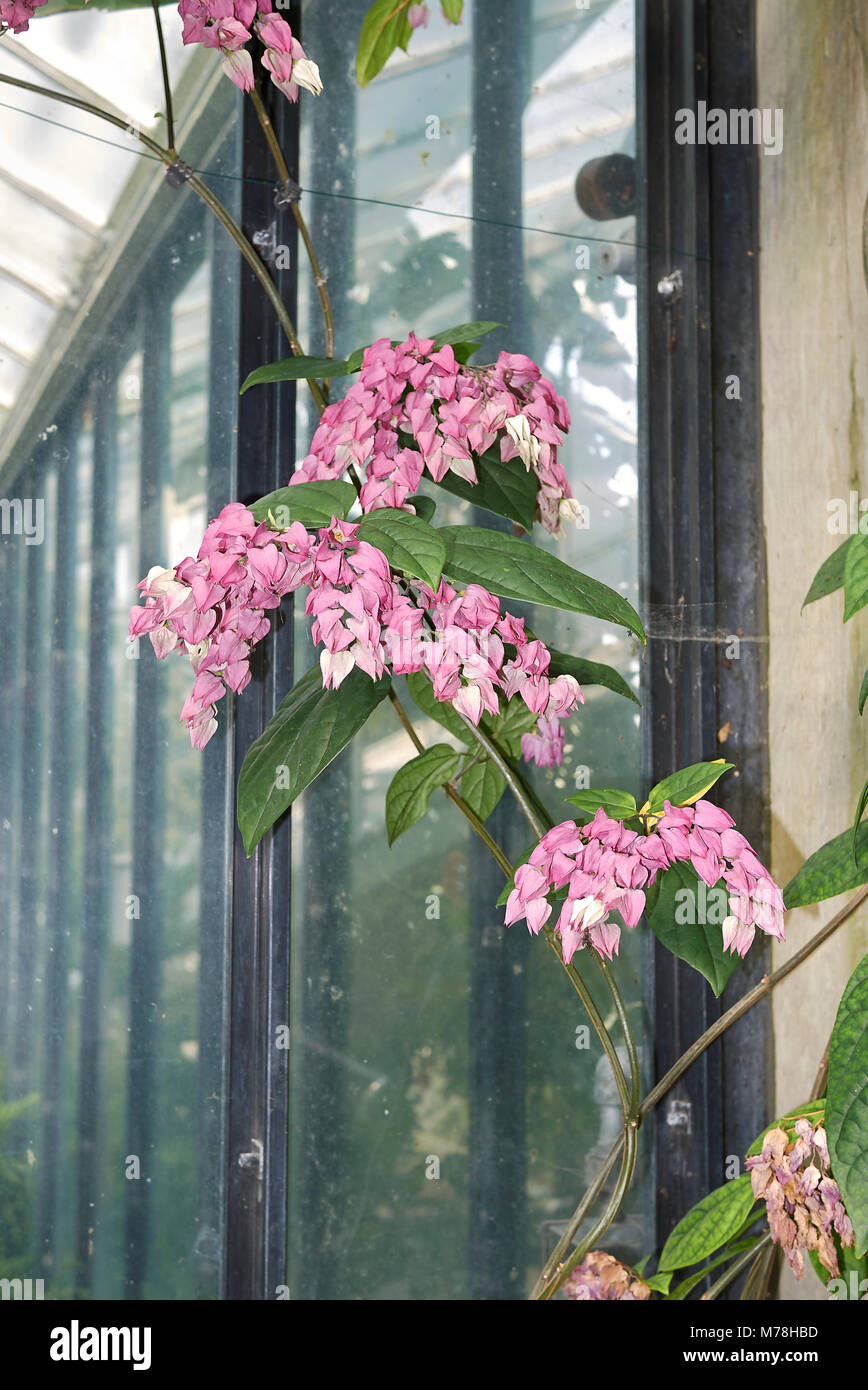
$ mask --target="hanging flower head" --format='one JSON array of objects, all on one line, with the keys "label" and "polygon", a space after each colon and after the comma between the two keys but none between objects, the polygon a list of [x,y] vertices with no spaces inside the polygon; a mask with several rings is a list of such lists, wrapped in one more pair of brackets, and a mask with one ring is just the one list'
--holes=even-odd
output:
[{"label": "hanging flower head", "polygon": [[602,1251],[591,1251],[572,1272],[564,1285],[564,1291],[569,1299],[577,1301],[647,1301],[650,1297],[651,1289],[613,1256]]},{"label": "hanging flower head", "polygon": [[47,0],[0,0],[0,22],[14,34],[27,31],[29,27],[29,22],[34,16],[36,9],[45,4]]},{"label": "hanging flower head", "polygon": [[293,102],[298,100],[299,86],[318,94],[323,90],[316,64],[309,60],[286,20],[273,13],[271,0],[179,0],[179,12],[183,20],[183,40],[185,44],[198,43],[219,50],[223,57],[223,70],[242,91],[250,91],[254,85],[253,61],[247,46],[255,32],[265,46],[262,63],[277,88]]},{"label": "hanging flower head", "polygon": [[773,1241],[784,1249],[788,1263],[797,1278],[802,1278],[805,1251],[815,1251],[821,1264],[835,1278],[839,1273],[837,1253],[833,1236],[837,1234],[843,1247],[852,1247],[855,1239],[853,1227],[844,1207],[840,1191],[829,1171],[830,1163],[825,1130],[821,1125],[814,1126],[803,1116],[794,1123],[795,1138],[791,1141],[788,1132],[778,1127],[766,1133],[761,1154],[746,1159],[755,1196],[765,1200],[769,1227]]}]

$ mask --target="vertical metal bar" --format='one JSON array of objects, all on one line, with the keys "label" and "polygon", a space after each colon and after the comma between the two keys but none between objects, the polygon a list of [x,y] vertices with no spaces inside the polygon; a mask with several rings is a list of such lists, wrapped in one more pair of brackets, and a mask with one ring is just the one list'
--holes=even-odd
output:
[{"label": "vertical metal bar", "polygon": [[[139,644],[135,666],[135,703],[132,832],[132,890],[137,900],[131,919],[127,1080],[127,1153],[139,1159],[141,1178],[126,1182],[125,1241],[125,1298],[140,1299],[148,1272],[152,1187],[147,1180],[153,1170],[155,1146],[157,1018],[159,1014],[161,943],[165,918],[163,820],[154,810],[163,804],[165,780],[164,723],[164,679],[148,643]],[[156,557],[165,554],[163,500],[168,450],[168,404],[170,396],[170,303],[165,285],[161,293],[141,297],[140,306],[143,342],[139,461],[139,574],[145,574]]]},{"label": "vertical metal bar", "polygon": [[[687,763],[719,755],[717,731],[732,709],[750,729],[746,787],[722,786],[722,796],[763,846],[766,836],[766,705],[762,635],[765,630],[756,383],[756,185],[755,152],[747,148],[675,144],[675,112],[718,100],[725,107],[751,104],[753,14],[747,0],[722,16],[704,0],[666,0],[640,6],[643,23],[642,171],[645,197],[640,241],[647,249],[639,299],[648,333],[640,374],[645,449],[644,528],[647,582],[645,609],[650,630],[647,686],[653,706],[646,754],[653,781]],[[658,1224],[661,1240],[691,1204],[723,1180],[726,1152],[741,1153],[755,1113],[765,1113],[769,1063],[767,1019],[760,1014],[728,1046],[709,1049],[662,1104],[657,1118]],[[660,1075],[721,1010],[699,975],[658,946],[656,954],[656,1075]],[[736,671],[728,667],[720,646],[721,621],[760,636]],[[736,356],[750,382],[742,414],[726,414],[722,398],[725,368]],[[665,295],[657,287],[678,272],[682,280]],[[746,587],[744,563],[748,554],[753,577]],[[748,971],[762,970],[762,947]],[[747,1089],[754,1093],[747,1105],[737,1097]],[[735,993],[747,987],[743,969]],[[724,1057],[728,1086],[722,1091]]]},{"label": "vertical metal bar", "polygon": [[4,905],[0,944],[0,1052],[4,1063],[0,1086],[5,1091],[11,1079],[7,1073],[8,1051],[12,1036],[12,1012],[14,1005],[13,969],[19,888],[20,836],[19,810],[21,793],[22,742],[19,736],[19,723],[23,706],[23,668],[26,626],[22,609],[25,590],[25,569],[20,552],[20,538],[6,534],[0,542],[2,561],[2,583],[0,609],[2,615],[0,713],[2,724],[2,745],[5,750],[2,811],[0,826],[0,900]]},{"label": "vertical metal bar", "polygon": [[102,978],[110,903],[110,870],[112,802],[112,736],[111,615],[114,578],[114,552],[104,539],[112,534],[115,496],[117,416],[115,378],[106,370],[93,379],[94,442],[90,556],[91,570],[89,660],[86,748],[86,836],[84,875],[85,912],[82,936],[78,1121],[78,1149],[76,1249],[79,1295],[93,1290],[93,1254],[99,1219],[102,1050]]},{"label": "vertical metal bar", "polygon": [[[72,799],[76,770],[69,753],[75,745],[72,730],[77,718],[74,678],[75,567],[77,532],[78,460],[75,450],[58,443],[52,451],[57,463],[55,550],[55,583],[50,634],[52,650],[48,734],[51,740],[50,761],[49,833],[52,852],[48,864],[46,953],[44,966],[45,1006],[43,1025],[45,1044],[42,1087],[42,1140],[39,1170],[39,1249],[46,1271],[55,1266],[57,1190],[61,1153],[61,1112],[64,1096],[64,1060],[67,1041],[69,944],[71,938],[69,900],[72,865],[73,826]],[[72,439],[76,416],[70,412],[61,424],[57,439]]]},{"label": "vertical metal bar", "polygon": [[[471,1296],[476,1299],[521,1299],[526,1247],[526,1150],[524,1104],[524,1051],[525,970],[516,971],[516,940],[508,940],[495,904],[502,886],[502,875],[481,843],[472,836],[468,849],[471,864],[470,957],[470,1260]],[[523,232],[493,223],[523,223],[523,112],[529,93],[529,44],[532,7],[524,0],[478,0],[473,15],[472,91],[473,121],[473,318],[497,320],[509,326],[488,338],[485,350],[493,352],[525,340]],[[492,833],[514,855],[524,848],[528,839],[511,799],[505,799],[490,818]],[[491,516],[478,519],[491,526]]]},{"label": "vertical metal bar", "polygon": [[[305,902],[305,926],[295,960],[302,980],[293,1015],[291,1219],[293,1298],[311,1300],[339,1297],[341,1271],[337,1252],[342,1212],[337,1195],[346,1179],[346,1073],[343,1062],[350,997],[347,987],[347,934],[325,929],[338,914],[351,878],[347,856],[335,857],[332,845],[351,843],[351,798],[338,796],[333,783],[314,786],[306,793],[303,849],[306,884],[317,884],[316,900]],[[337,186],[350,195],[355,191],[358,90],[353,71],[355,47],[367,0],[352,0],[335,24],[333,6],[306,5],[304,39],[308,51],[316,53],[323,77],[333,95],[331,106],[314,105],[305,134],[309,143],[310,183],[316,190]],[[315,198],[306,212],[317,255],[327,279],[334,312],[338,356],[358,341],[357,308],[347,294],[355,279],[357,221],[354,203],[346,199]],[[323,335],[316,295],[309,292],[311,340],[321,351]],[[328,835],[318,832],[323,822],[328,821]],[[303,263],[300,273],[309,279],[309,269]]]},{"label": "vertical metal bar", "polygon": [[[265,839],[248,861],[236,826],[232,862],[233,902],[231,942],[226,1297],[234,1300],[273,1297],[273,1286],[285,1283],[287,1111],[287,1050],[276,1047],[273,1027],[286,1022],[288,991],[287,955],[290,830],[288,819]],[[238,407],[238,494],[246,502],[279,486],[294,454],[294,382],[244,396]],[[251,743],[259,735],[292,682],[291,627],[277,624],[271,637],[259,649],[252,664],[253,682],[235,707],[234,746],[236,774]],[[278,287],[295,316],[295,235],[285,214],[277,214],[267,182],[272,176],[269,152],[249,104],[244,106],[243,167],[247,179],[242,198],[242,223],[248,233],[265,230],[277,218],[279,242],[290,246],[292,271],[278,273]],[[272,311],[247,266],[241,270],[240,371],[243,375],[284,351]],[[270,112],[290,162],[295,160],[297,110],[283,101]]]}]

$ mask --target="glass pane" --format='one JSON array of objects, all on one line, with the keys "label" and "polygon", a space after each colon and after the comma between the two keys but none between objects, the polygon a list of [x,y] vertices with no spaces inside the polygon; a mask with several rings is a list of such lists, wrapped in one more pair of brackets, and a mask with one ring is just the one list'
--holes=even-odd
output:
[{"label": "glass pane", "polygon": [[[294,1298],[430,1299],[523,1298],[581,1194],[595,1149],[607,1149],[619,1111],[598,1046],[577,1031],[585,1016],[542,941],[502,927],[501,875],[442,794],[432,796],[428,816],[387,849],[383,818],[385,789],[414,749],[385,703],[354,744],[305,795],[294,816],[290,1281]],[[318,61],[330,102],[302,108],[305,208],[336,309],[338,357],[372,340],[484,318],[509,325],[486,341],[475,361],[490,361],[501,347],[533,355],[569,402],[573,425],[562,455],[574,493],[588,509],[589,525],[546,547],[637,601],[637,332],[632,215],[599,222],[582,213],[574,191],[578,172],[599,155],[636,154],[633,4],[618,0],[582,11],[554,0],[534,0],[498,24],[499,6],[477,0],[458,29],[445,26],[438,14],[363,92],[352,81],[352,44],[367,5],[312,1],[304,6],[305,49]],[[600,687],[586,687],[586,704],[570,723],[563,767],[533,773],[534,784],[556,820],[570,816],[564,797],[583,784],[632,785],[640,759],[638,707]],[[551,646],[617,667],[638,688],[638,651],[631,639],[595,621],[510,603]],[[633,1261],[650,1246],[651,1192],[639,1187],[606,1246]],[[648,968],[639,934],[624,932],[618,972],[642,1037]],[[489,826],[513,860],[529,845],[530,830],[504,801]],[[467,505],[426,484],[442,523],[471,518]],[[314,298],[303,307],[304,342],[323,348]],[[425,744],[449,740],[445,730],[418,714],[405,699]],[[315,660],[306,622],[297,618],[299,673]],[[316,421],[299,393],[300,439],[309,440]],[[576,959],[606,1013],[590,960]]]},{"label": "glass pane", "polygon": [[[10,759],[3,789],[0,883],[8,906],[0,923],[0,1277],[44,1280],[45,1298],[219,1298],[223,1285],[224,1135],[229,879],[225,865],[232,834],[228,721],[203,754],[193,750],[178,716],[190,683],[182,662],[157,663],[149,642],[131,648],[126,628],[138,581],[152,567],[196,550],[208,518],[235,494],[234,396],[225,389],[225,373],[237,375],[234,259],[215,255],[215,229],[195,198],[180,198],[149,165],[139,200],[154,220],[141,231],[127,203],[121,281],[103,291],[54,374],[43,367],[38,398],[26,359],[16,405],[19,443],[5,459],[0,611],[1,720]],[[237,196],[240,149],[235,88],[217,85],[201,135],[211,171],[230,175],[220,186]],[[66,131],[82,198],[120,187],[116,172],[88,165],[88,135]],[[106,18],[106,41],[135,57],[145,22],[152,42],[153,15],[141,12]],[[55,213],[32,204],[32,247],[53,236]],[[129,99],[153,102],[149,77],[138,76]],[[75,54],[79,81],[104,54]],[[28,500],[39,499],[45,534],[35,536]],[[10,332],[27,323],[13,314]]]}]

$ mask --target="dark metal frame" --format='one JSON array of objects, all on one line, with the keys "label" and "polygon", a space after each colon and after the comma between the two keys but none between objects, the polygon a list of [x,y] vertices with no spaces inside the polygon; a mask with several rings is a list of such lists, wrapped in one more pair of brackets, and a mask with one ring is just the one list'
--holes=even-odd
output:
[{"label": "dark metal frame", "polygon": [[[641,312],[648,334],[640,387],[646,448],[644,515],[646,592],[644,609],[650,624],[646,678],[648,775],[654,780],[687,763],[726,755],[739,771],[721,785],[721,799],[764,857],[769,843],[766,680],[767,642],[765,563],[761,500],[757,256],[758,149],[752,145],[677,145],[674,113],[705,100],[709,107],[751,108],[755,105],[754,0],[645,0],[639,5],[643,211],[639,241],[645,245]],[[658,1227],[661,1240],[692,1203],[724,1180],[727,1157],[741,1158],[769,1114],[772,1044],[769,1004],[760,1004],[694,1065],[657,1112]],[[768,966],[768,948],[760,938],[719,1002],[696,972],[657,947],[655,993],[655,1070],[658,1078],[729,1002],[758,980]],[[657,289],[662,279],[680,271],[682,283],[668,296]],[[728,375],[739,377],[740,399],[726,399]]]}]

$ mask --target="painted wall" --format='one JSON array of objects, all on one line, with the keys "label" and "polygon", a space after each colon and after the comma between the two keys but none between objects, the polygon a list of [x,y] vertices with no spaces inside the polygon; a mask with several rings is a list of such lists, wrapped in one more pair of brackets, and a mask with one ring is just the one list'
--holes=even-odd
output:
[{"label": "painted wall", "polygon": [[[860,721],[856,701],[868,658],[868,608],[843,627],[841,592],[800,612],[801,601],[818,566],[844,538],[829,532],[829,502],[855,491],[867,499],[868,298],[862,224],[868,193],[868,0],[757,0],[758,105],[783,110],[784,136],[781,154],[760,156],[760,256],[764,503],[769,573],[771,800],[773,819],[771,871],[785,884],[809,853],[848,825],[868,770],[868,709]],[[868,912],[863,907],[809,963],[784,983],[774,996],[777,1107],[783,1112],[807,1097],[834,1020],[837,1004],[851,971],[868,948]],[[774,951],[778,966],[847,900],[839,898],[795,912],[788,920],[788,942]],[[780,1294],[788,1299],[824,1296],[810,1273],[798,1284],[786,1273]]]}]

